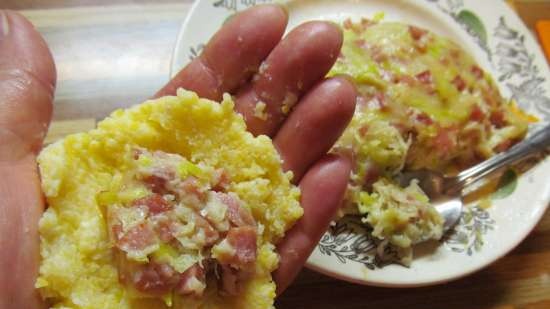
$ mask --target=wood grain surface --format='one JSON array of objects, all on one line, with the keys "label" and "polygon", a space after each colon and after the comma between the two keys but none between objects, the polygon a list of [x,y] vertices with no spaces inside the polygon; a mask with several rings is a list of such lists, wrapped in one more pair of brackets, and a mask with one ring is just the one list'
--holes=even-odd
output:
[{"label": "wood grain surface", "polygon": [[[54,122],[48,136],[48,143],[67,134],[91,129],[97,121],[116,108],[129,106],[145,100],[167,81],[171,54],[179,28],[191,5],[191,0],[164,0],[158,1],[136,0],[0,0],[0,9],[17,9],[30,19],[46,39],[53,53],[57,65],[59,81],[55,103]],[[543,219],[527,239],[511,253],[484,270],[463,279],[447,284],[432,287],[409,289],[392,289],[361,286],[335,280],[309,270],[303,270],[294,284],[277,302],[277,308],[286,309],[314,308],[319,309],[339,308],[344,309],[374,308],[387,309],[399,308],[422,309],[432,308],[451,309],[550,309],[550,213],[546,213]],[[538,5],[531,5],[537,12],[521,6],[522,1],[514,1],[519,13],[526,14],[530,17],[541,13]]]}]

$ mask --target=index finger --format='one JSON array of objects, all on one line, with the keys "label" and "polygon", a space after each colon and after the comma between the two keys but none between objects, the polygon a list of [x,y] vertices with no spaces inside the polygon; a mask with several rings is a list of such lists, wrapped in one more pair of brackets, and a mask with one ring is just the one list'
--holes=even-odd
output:
[{"label": "index finger", "polygon": [[155,97],[167,95],[175,95],[177,89],[181,87],[195,92],[201,97],[219,101],[225,92],[231,92],[247,81],[257,71],[260,64],[277,44],[283,36],[288,20],[288,15],[282,7],[277,5],[259,5],[243,11],[232,18],[212,37],[199,57],[194,59],[171,80],[168,84],[158,91]]}]

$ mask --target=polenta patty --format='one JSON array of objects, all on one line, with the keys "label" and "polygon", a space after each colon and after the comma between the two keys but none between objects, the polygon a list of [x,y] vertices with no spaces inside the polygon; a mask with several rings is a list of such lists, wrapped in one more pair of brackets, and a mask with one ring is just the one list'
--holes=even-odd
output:
[{"label": "polenta patty", "polygon": [[41,257],[40,274],[36,284],[43,297],[54,308],[272,308],[275,295],[275,285],[270,276],[278,264],[275,244],[301,215],[298,188],[290,183],[291,174],[282,171],[280,158],[268,136],[253,137],[247,130],[242,117],[234,112],[231,97],[227,94],[221,104],[203,99],[191,92],[180,90],[177,95],[149,101],[129,109],[116,111],[90,132],[72,135],[44,149],[38,160],[48,207],[40,221]]}]

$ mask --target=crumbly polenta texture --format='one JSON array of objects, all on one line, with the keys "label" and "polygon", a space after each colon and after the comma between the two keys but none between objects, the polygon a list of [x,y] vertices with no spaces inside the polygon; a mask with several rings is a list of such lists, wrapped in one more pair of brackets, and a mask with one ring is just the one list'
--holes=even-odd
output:
[{"label": "crumbly polenta texture", "polygon": [[[180,90],[177,95],[146,102],[126,110],[117,110],[90,132],[72,135],[44,149],[38,158],[43,188],[49,206],[40,222],[41,256],[40,274],[36,286],[53,308],[117,308],[184,308],[227,308],[250,309],[273,308],[275,286],[270,274],[279,265],[274,245],[303,213],[299,203],[299,190],[289,182],[292,175],[283,173],[280,158],[268,136],[253,137],[247,130],[242,117],[233,111],[233,102],[227,94],[221,104],[203,99],[191,92]],[[210,285],[202,300],[177,298],[170,301],[152,298],[137,298],[120,284],[104,217],[96,201],[97,194],[109,189],[114,178],[120,177],[131,166],[132,152],[136,147],[178,154],[194,162],[203,162],[214,167],[223,167],[231,177],[230,191],[237,193],[251,208],[254,217],[261,227],[258,242],[258,254],[255,277],[247,283],[242,294],[237,297],[222,297],[214,290],[216,285]]]}]

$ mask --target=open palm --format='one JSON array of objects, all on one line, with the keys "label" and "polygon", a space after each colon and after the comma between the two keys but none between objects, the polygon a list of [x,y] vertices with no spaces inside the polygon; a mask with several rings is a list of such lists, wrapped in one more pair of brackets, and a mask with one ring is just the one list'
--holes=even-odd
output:
[{"label": "open palm", "polygon": [[[301,203],[305,214],[278,246],[282,261],[274,276],[280,292],[286,288],[301,268],[335,213],[344,194],[351,165],[345,158],[326,154],[351,119],[354,110],[356,93],[352,84],[344,78],[323,79],[334,62],[342,44],[342,34],[336,26],[323,22],[310,22],[297,27],[282,40],[288,18],[286,12],[278,6],[258,6],[238,14],[225,24],[206,46],[202,53],[154,96],[172,95],[180,87],[195,91],[202,97],[219,100],[225,91],[235,95],[236,110],[242,114],[251,133],[271,136],[283,160],[284,169],[292,171],[302,191]],[[38,221],[45,207],[36,162],[51,116],[56,77],[54,63],[46,44],[30,23],[17,13],[0,11],[0,308],[39,308],[43,306],[34,288],[39,261]],[[267,119],[263,120],[253,115],[258,102],[266,103]]]}]

